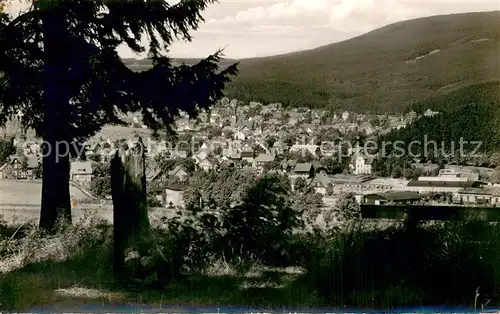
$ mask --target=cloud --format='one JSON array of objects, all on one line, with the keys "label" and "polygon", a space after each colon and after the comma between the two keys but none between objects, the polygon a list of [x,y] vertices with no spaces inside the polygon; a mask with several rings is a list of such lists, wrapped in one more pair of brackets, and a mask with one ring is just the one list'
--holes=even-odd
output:
[{"label": "cloud", "polygon": [[[205,16],[207,23],[203,24],[199,30],[193,33],[194,39],[192,44],[177,43],[172,49],[172,53],[193,55],[188,47],[200,41],[205,41],[207,49],[215,47],[215,43],[225,43],[221,46],[229,45],[227,51],[229,56],[240,57],[248,57],[256,55],[267,55],[311,48],[347,39],[367,32],[394,22],[433,15],[481,11],[500,10],[500,2],[471,0],[467,1],[425,0],[417,1],[387,0],[296,0],[286,1],[263,0],[257,1],[229,0],[222,0],[217,9],[219,13],[217,18],[212,16],[209,10]],[[221,12],[230,5],[233,12],[221,18]],[[208,35],[212,35],[210,42],[206,42]],[[240,4],[242,9],[235,10]]]},{"label": "cloud", "polygon": [[[260,4],[256,3],[254,7],[239,11],[233,16],[229,16],[222,19],[211,19],[206,27],[212,28],[216,25],[222,28],[224,26],[232,28],[236,27],[242,30],[252,25],[264,25],[280,27],[284,25],[305,27],[328,26],[333,30],[345,30],[346,26],[359,32],[367,31],[390,23],[413,18],[433,15],[477,11],[483,11],[500,9],[500,4],[496,1],[479,1],[455,2],[434,0],[430,1],[410,1],[356,0],[294,0],[286,2],[287,1]],[[204,30],[204,25],[200,31]]]},{"label": "cloud", "polygon": [[[312,48],[347,39],[395,22],[421,17],[436,15],[480,11],[500,10],[500,0],[464,0],[460,1],[442,0],[287,0],[219,0],[218,4],[211,5],[203,14],[205,21],[198,30],[192,33],[194,39],[191,43],[177,42],[170,49],[171,55],[190,57],[205,56],[225,46],[228,57],[236,58],[268,55]],[[119,53],[128,57],[132,56],[129,50],[122,47]],[[8,0],[17,4],[18,0]],[[21,5],[16,4],[18,11]]]}]

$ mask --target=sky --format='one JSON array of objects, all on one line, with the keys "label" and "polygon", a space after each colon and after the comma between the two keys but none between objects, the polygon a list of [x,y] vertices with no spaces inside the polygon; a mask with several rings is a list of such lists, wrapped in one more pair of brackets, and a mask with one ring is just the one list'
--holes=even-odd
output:
[{"label": "sky", "polygon": [[[416,0],[412,1],[396,0],[219,0],[219,3],[214,4],[202,13],[205,21],[198,30],[191,32],[193,38],[191,42],[177,41],[170,47],[169,56],[180,58],[190,58],[205,57],[223,47],[226,58],[246,58],[266,56],[313,48],[348,39],[392,23],[404,20],[435,15],[472,12],[500,10],[500,0],[464,0],[460,1],[434,0]],[[119,52],[122,57],[142,59],[146,55],[136,55],[124,46],[119,48]]]}]

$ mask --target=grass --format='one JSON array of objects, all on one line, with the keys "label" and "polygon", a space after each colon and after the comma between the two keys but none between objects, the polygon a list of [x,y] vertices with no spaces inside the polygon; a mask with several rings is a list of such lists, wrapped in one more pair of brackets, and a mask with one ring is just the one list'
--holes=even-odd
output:
[{"label": "grass", "polygon": [[[26,310],[42,306],[56,306],[60,308],[72,308],[83,305],[147,305],[155,307],[167,306],[244,306],[279,309],[285,307],[324,307],[328,306],[370,308],[392,308],[406,306],[448,304],[480,307],[499,303],[500,272],[497,263],[499,252],[497,228],[481,226],[434,223],[419,230],[414,243],[397,225],[385,231],[375,230],[366,232],[355,228],[331,238],[318,238],[306,246],[309,250],[305,262],[290,267],[272,267],[256,263],[234,265],[218,259],[205,268],[189,273],[176,282],[170,282],[165,289],[159,290],[148,285],[124,286],[113,280],[111,265],[111,227],[95,217],[87,216],[86,220],[69,227],[61,228],[59,233],[51,237],[43,236],[33,225],[9,226],[0,223],[0,308],[10,310]],[[481,238],[488,241],[479,243],[470,241]]]},{"label": "grass", "polygon": [[312,306],[319,302],[310,292],[305,293],[301,287],[293,284],[295,278],[302,275],[302,269],[292,267],[283,269],[255,265],[242,273],[238,268],[218,261],[202,272],[188,275],[180,282],[173,282],[166,289],[159,291],[146,286],[125,288],[115,282],[112,276],[110,253],[110,227],[100,220],[89,216],[55,236],[45,237],[40,234],[36,226],[27,224],[14,227],[5,227],[0,233],[5,236],[0,244],[4,248],[0,253],[0,308],[7,309],[24,310],[35,307],[51,305],[66,306],[88,304],[94,305],[111,304],[188,305],[216,305],[220,304],[265,306],[278,307],[284,304],[290,304],[298,306]]},{"label": "grass", "polygon": [[[41,201],[41,181],[33,181],[11,180],[0,180],[0,204],[17,204],[22,205],[26,204],[31,205],[39,205]],[[70,192],[73,199],[87,199],[86,195],[79,190],[73,187],[70,187]]]}]

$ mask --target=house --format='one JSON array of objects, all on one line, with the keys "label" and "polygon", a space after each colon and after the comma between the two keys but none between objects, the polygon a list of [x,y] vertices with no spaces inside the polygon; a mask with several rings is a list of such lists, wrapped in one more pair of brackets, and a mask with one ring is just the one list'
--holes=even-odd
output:
[{"label": "house", "polygon": [[216,167],[216,166],[215,162],[207,157],[207,158],[202,159],[199,163],[198,161],[198,167],[199,167],[205,171],[209,171],[215,169]]},{"label": "house", "polygon": [[400,122],[397,122],[391,125],[392,130],[393,129],[400,130],[406,128],[406,122],[402,121],[398,121]]},{"label": "house", "polygon": [[297,163],[294,169],[294,171],[293,176],[302,177],[306,178],[311,177],[314,175],[314,168],[312,164],[313,163]]},{"label": "house", "polygon": [[72,163],[71,161],[70,174],[70,180],[81,184],[86,186],[89,185],[92,179],[92,167],[91,162],[85,161],[73,161]]},{"label": "house", "polygon": [[481,205],[492,205],[496,206],[500,205],[500,189],[497,187],[484,187],[480,188],[463,188],[453,195],[453,201],[456,203],[468,204]]},{"label": "house", "polygon": [[146,180],[149,184],[150,183],[154,181],[156,181],[159,179],[163,179],[161,175],[162,174],[162,170],[160,169],[152,169],[146,173]]},{"label": "house", "polygon": [[208,158],[209,154],[207,149],[200,149],[200,151],[194,156],[193,157],[194,160],[197,165],[202,161],[207,158]]},{"label": "house", "polygon": [[183,167],[179,165],[174,168],[175,169],[169,172],[166,172],[159,168],[154,168],[147,172],[146,175],[146,179],[148,183],[155,182],[164,182],[168,181],[170,177],[175,177],[180,181],[185,178],[182,173],[183,171],[187,177],[187,173],[181,168]]},{"label": "house", "polygon": [[285,153],[287,150],[287,145],[284,143],[280,141],[276,141],[273,145],[271,149],[269,149],[269,152],[277,155],[281,155]]},{"label": "house", "polygon": [[414,204],[420,202],[423,196],[415,192],[401,191],[393,191],[389,192],[372,194],[365,195],[362,200],[362,203],[368,205],[409,205]]},{"label": "house", "polygon": [[251,164],[253,164],[254,159],[255,157],[255,153],[254,149],[248,146],[245,146],[241,151],[240,156],[241,154],[241,159]]},{"label": "house", "polygon": [[222,151],[222,156],[227,159],[236,160],[241,159],[241,155],[237,148],[224,148]]},{"label": "house", "polygon": [[372,166],[374,159],[372,156],[368,156],[362,152],[358,152],[353,155],[351,159],[350,167],[354,175],[368,175],[372,174]]},{"label": "house", "polygon": [[304,153],[308,152],[314,156],[318,157],[318,153],[322,153],[321,152],[320,146],[316,145],[308,144],[303,145],[301,144],[295,144],[290,147],[289,151],[293,153],[296,152],[300,152],[306,154]]},{"label": "house", "polygon": [[300,129],[301,133],[306,134],[313,134],[316,129],[316,125],[312,124],[302,124],[300,127]]},{"label": "house", "polygon": [[0,167],[0,175],[2,179],[34,179],[35,175],[34,170],[38,167],[40,163],[38,157],[34,156],[27,157],[20,155],[11,155],[8,160],[5,164]]},{"label": "house", "polygon": [[185,190],[189,187],[188,185],[178,184],[176,185],[172,185],[168,186],[165,190],[165,203],[167,207],[171,208],[175,208],[184,207],[184,201],[183,194]]},{"label": "house", "polygon": [[333,183],[331,179],[331,178],[324,174],[316,174],[313,179],[311,183],[311,187],[315,190],[315,192],[320,194],[325,195],[329,194],[328,191],[329,188],[333,189]]},{"label": "house", "polygon": [[445,165],[445,169],[441,169],[439,172],[439,176],[442,177],[453,177],[466,178],[470,181],[478,181],[479,179],[479,171],[471,168],[461,166],[449,165]]},{"label": "house", "polygon": [[422,173],[427,174],[438,173],[440,169],[440,165],[439,164],[427,163],[423,163],[417,162],[412,164],[411,165],[411,166]]},{"label": "house", "polygon": [[188,154],[189,153],[185,150],[180,150],[176,149],[171,152],[171,157],[174,158],[187,158]]},{"label": "house", "polygon": [[236,140],[242,141],[246,140],[247,136],[246,136],[245,132],[241,131],[243,130],[239,130],[235,132],[233,138]]},{"label": "house", "polygon": [[427,109],[424,114],[425,117],[433,117],[437,115],[438,114],[440,113],[438,112],[432,111],[431,109]]},{"label": "house", "polygon": [[269,154],[261,153],[255,158],[254,162],[254,166],[261,169],[267,164],[274,161],[276,157],[274,154]]},{"label": "house", "polygon": [[316,173],[321,173],[326,174],[326,169],[322,164],[321,162],[317,161],[313,161],[312,164]]},{"label": "house", "polygon": [[100,159],[101,152],[102,148],[103,148],[101,143],[97,141],[93,141],[85,144],[85,153],[86,157],[90,159],[94,159],[95,158]]},{"label": "house", "polygon": [[438,176],[422,176],[417,179],[420,181],[434,181],[457,182],[465,182],[469,181],[473,182],[479,180],[479,174],[475,172],[466,169],[461,171],[458,171],[454,169],[445,169],[447,168],[439,170]]},{"label": "house", "polygon": [[179,165],[172,170],[167,174],[171,177],[177,178],[180,182],[182,182],[186,181],[189,176],[189,174],[184,170],[183,166]]},{"label": "house", "polygon": [[360,127],[362,130],[366,135],[370,135],[374,133],[375,132],[375,128],[373,126],[370,122],[363,122]]},{"label": "house", "polygon": [[288,172],[294,169],[296,169],[295,168],[297,164],[297,160],[283,160],[281,163],[281,164],[283,171]]},{"label": "house", "polygon": [[347,121],[349,117],[349,112],[345,111],[342,113],[342,120]]},{"label": "house", "polygon": [[249,120],[242,123],[239,128],[239,131],[244,132],[251,132],[253,130],[254,126],[254,122],[250,120],[252,119],[250,117]]}]

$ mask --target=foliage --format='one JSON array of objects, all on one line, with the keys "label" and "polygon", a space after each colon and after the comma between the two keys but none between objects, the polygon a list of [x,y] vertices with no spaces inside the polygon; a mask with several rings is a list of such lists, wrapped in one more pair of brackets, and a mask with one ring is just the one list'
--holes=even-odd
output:
[{"label": "foliage", "polygon": [[[182,110],[194,115],[197,109],[207,108],[222,95],[221,91],[229,76],[236,73],[234,66],[218,72],[217,62],[221,59],[218,52],[195,65],[174,67],[169,59],[161,56],[160,49],[161,44],[170,45],[175,36],[190,40],[189,30],[198,28],[199,23],[203,21],[200,14],[212,1],[181,2],[172,6],[164,2],[125,4],[97,1],[76,2],[72,1],[59,1],[56,8],[52,7],[33,9],[14,19],[8,15],[3,16],[0,35],[3,81],[10,83],[3,85],[1,97],[3,105],[2,115],[4,119],[17,110],[27,111],[23,118],[23,123],[36,129],[42,135],[42,99],[34,93],[42,88],[44,56],[37,45],[24,43],[23,38],[33,36],[39,41],[44,30],[36,25],[50,14],[58,13],[60,18],[72,14],[75,23],[60,21],[67,28],[59,31],[72,38],[66,42],[59,42],[60,47],[72,52],[72,59],[68,65],[66,83],[71,85],[68,96],[73,102],[69,109],[81,115],[68,122],[77,125],[68,129],[70,139],[84,138],[95,133],[104,123],[121,123],[118,114],[110,109],[115,108],[122,112],[142,112],[145,124],[155,128],[164,127],[168,128],[174,117]],[[151,39],[150,53],[154,66],[146,71],[134,72],[123,65],[115,50],[118,45],[125,43],[134,51],[142,53],[145,49],[141,43],[143,34],[148,34]],[[97,29],[103,31],[91,41],[86,34]],[[19,39],[16,45],[12,45],[13,38]],[[80,75],[71,76],[69,69]],[[28,76],[19,77],[20,70]],[[107,9],[106,13],[96,14],[103,9]],[[146,108],[152,109],[157,119]],[[156,15],[147,14],[151,9]],[[26,103],[19,103],[18,98]]]},{"label": "foliage", "polygon": [[[223,96],[223,90],[231,75],[237,74],[235,63],[224,70],[219,69],[220,51],[192,66],[174,66],[171,59],[164,54],[175,39],[191,40],[189,31],[197,29],[202,20],[201,13],[214,0],[182,1],[173,5],[163,1],[144,2],[74,1],[65,0],[55,1],[42,0],[36,2],[26,11],[16,17],[0,12],[0,104],[0,123],[4,124],[9,118],[19,112],[23,113],[22,124],[26,127],[32,127],[50,146],[62,141],[68,142],[81,141],[95,134],[106,124],[125,124],[121,117],[128,112],[140,112],[144,123],[155,130],[162,128],[170,131],[174,119],[183,111],[195,118],[199,109],[207,109]],[[49,229],[53,229],[58,212],[64,212],[67,217],[71,218],[69,187],[67,180],[69,173],[69,156],[56,156],[56,151],[52,150],[44,159],[44,168],[40,224]],[[120,45],[128,46],[134,53],[146,52],[143,42],[145,35],[149,40],[148,58],[152,60],[153,67],[138,73],[127,68],[116,51]]]},{"label": "foliage", "polygon": [[192,174],[195,170],[196,166],[194,160],[191,158],[183,158],[179,160],[178,165],[182,165],[184,170],[189,174]]},{"label": "foliage", "polygon": [[0,140],[0,164],[4,164],[8,159],[11,155],[15,154],[16,150],[12,140]]},{"label": "foliage", "polygon": [[476,142],[482,142],[478,152],[497,151],[500,140],[500,136],[498,132],[500,124],[500,83],[496,82],[474,85],[448,94],[415,104],[414,109],[417,113],[422,113],[429,108],[442,113],[436,116],[421,118],[408,128],[395,130],[379,140],[394,143],[399,140],[403,142],[406,149],[411,141],[417,141],[421,144],[412,146],[412,154],[432,160],[437,163],[440,157],[451,159],[460,153],[460,157],[467,157],[477,146]]},{"label": "foliage", "polygon": [[[498,226],[471,223],[446,222],[417,228],[410,233],[397,226],[390,227],[385,230],[368,231],[357,227],[348,231],[337,231],[332,234],[309,236],[303,245],[308,249],[305,265],[307,270],[308,283],[314,286],[319,295],[334,304],[354,304],[358,307],[376,307],[383,302],[390,302],[392,307],[411,306],[415,304],[465,304],[471,302],[471,293],[476,289],[464,287],[480,287],[480,304],[485,304],[499,296],[494,290],[499,279],[493,256],[498,253],[498,241],[492,240],[498,232]],[[380,293],[385,290],[388,296]]]},{"label": "foliage", "polygon": [[154,195],[149,194],[147,198],[148,207],[162,207],[163,205],[161,201],[157,199]]},{"label": "foliage", "polygon": [[183,196],[185,207],[187,210],[192,212],[199,211],[201,210],[200,201],[202,196],[200,192],[197,188],[188,188],[183,192]]},{"label": "foliage", "polygon": [[104,198],[111,195],[111,171],[109,163],[93,163],[92,168],[93,166],[93,175],[90,187],[92,194],[98,197]]},{"label": "foliage", "polygon": [[211,139],[215,137],[218,137],[222,135],[222,129],[219,127],[214,126],[210,128],[209,127],[208,134],[209,139]]},{"label": "foliage", "polygon": [[316,220],[321,213],[321,209],[323,205],[323,198],[321,194],[315,193],[312,189],[304,193],[296,193],[291,197],[292,206],[297,212],[302,213],[302,219],[306,226],[307,227],[312,227],[316,226]]},{"label": "foliage", "polygon": [[155,155],[155,161],[162,172],[167,173],[172,170],[176,167],[177,163],[174,159],[169,158],[165,158],[165,157],[161,155],[157,155],[156,157]]},{"label": "foliage", "polygon": [[304,188],[306,187],[307,183],[306,179],[303,178],[303,177],[299,177],[295,179],[294,184],[294,190],[300,193],[303,192]]},{"label": "foliage", "polygon": [[42,170],[42,164],[40,163],[38,163],[36,167],[33,171],[33,176],[34,174],[35,179],[39,179],[42,178],[43,173]]},{"label": "foliage", "polygon": [[334,213],[338,222],[345,225],[357,220],[361,219],[361,214],[360,207],[354,196],[355,195],[351,193],[347,193],[340,196],[337,201],[333,210]]},{"label": "foliage", "polygon": [[196,185],[203,188],[200,192],[204,200],[209,204],[209,200],[213,201],[213,205],[219,208],[228,208],[232,204],[240,202],[242,197],[247,190],[256,180],[256,173],[251,169],[245,170],[241,170],[233,168],[228,168],[215,173],[207,174],[203,172],[198,172],[195,178],[192,178]]},{"label": "foliage", "polygon": [[343,172],[343,166],[336,157],[328,157],[323,159],[322,158],[322,163],[325,168],[327,174],[331,175],[338,174]]},{"label": "foliage", "polygon": [[224,136],[229,139],[235,138],[234,137],[234,132],[230,129],[224,131]]},{"label": "foliage", "polygon": [[273,264],[279,263],[286,255],[284,244],[295,228],[300,226],[300,213],[291,206],[289,198],[290,190],[290,185],[286,177],[275,173],[269,173],[260,178],[244,195],[240,204],[223,213],[222,225],[225,230],[222,240],[230,250],[225,252],[230,259],[237,257],[247,259],[258,259]]},{"label": "foliage", "polygon": [[275,143],[278,140],[273,136],[268,136],[265,138],[265,142],[268,148],[272,148]]},{"label": "foliage", "polygon": [[[185,192],[188,199],[187,203],[191,213],[189,224],[198,226],[199,238],[207,239],[205,250],[210,250],[212,255],[223,255],[227,260],[240,259],[246,260],[257,259],[271,263],[277,263],[284,252],[282,247],[293,228],[300,224],[300,214],[302,209],[292,208],[289,195],[290,191],[290,184],[287,177],[274,173],[270,173],[256,179],[255,174],[246,170],[228,169],[216,174],[205,174],[205,178],[200,178],[198,182],[205,182],[202,190],[190,189]],[[205,210],[210,209],[210,212],[199,211],[199,195],[204,199]]]}]

